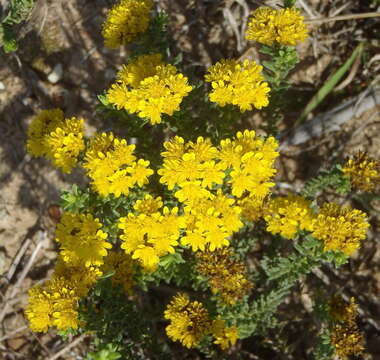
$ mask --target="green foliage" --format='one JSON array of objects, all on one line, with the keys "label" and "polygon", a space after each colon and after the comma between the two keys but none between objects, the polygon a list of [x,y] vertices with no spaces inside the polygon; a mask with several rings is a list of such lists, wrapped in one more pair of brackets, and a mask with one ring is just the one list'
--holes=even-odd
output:
[{"label": "green foliage", "polygon": [[116,352],[117,347],[112,344],[107,344],[103,349],[97,350],[99,351],[89,353],[86,357],[86,360],[116,360],[121,358],[121,354],[117,351]]},{"label": "green foliage", "polygon": [[292,253],[285,257],[280,257],[270,258],[265,255],[261,265],[267,276],[269,281],[274,280],[280,280],[292,283],[298,279],[302,275],[307,275],[314,267],[318,265],[320,261],[324,259],[325,255],[322,248],[322,243],[318,240],[308,235],[303,242],[299,243],[294,242],[294,248],[297,252]]},{"label": "green foliage", "polygon": [[86,212],[89,207],[90,195],[90,190],[82,190],[75,184],[73,184],[70,190],[66,190],[62,191],[61,196],[61,202],[60,204],[63,210],[73,213],[81,213]]},{"label": "green foliage", "polygon": [[15,30],[15,26],[21,23],[27,19],[31,12],[33,8],[34,4],[34,0],[10,0],[8,12],[6,16],[2,19],[0,25],[0,43],[3,47],[6,53],[16,51],[18,47]]},{"label": "green foliage", "polygon": [[[237,324],[241,338],[245,338],[254,335],[264,335],[267,329],[273,328],[279,325],[276,315],[278,309],[297,281],[303,276],[307,275],[315,268],[328,261],[341,265],[343,254],[334,252],[324,252],[320,241],[310,236],[306,236],[306,239],[300,244],[295,243],[294,247],[296,252],[283,257],[279,256],[270,258],[265,256],[261,263],[263,269],[266,274],[266,282],[271,283],[268,290],[262,294],[256,299],[249,303],[247,298],[232,307],[222,306],[218,309],[218,313],[231,324]],[[348,259],[344,257],[345,262]]]},{"label": "green foliage", "polygon": [[310,198],[315,198],[318,194],[318,193],[329,189],[333,189],[335,191],[340,194],[348,194],[351,190],[351,186],[350,181],[348,177],[344,176],[341,165],[338,164],[330,170],[326,171],[321,171],[320,175],[306,183],[301,193],[304,196]]},{"label": "green foliage", "polygon": [[169,50],[169,40],[167,32],[167,27],[169,20],[169,18],[165,11],[161,11],[156,14],[151,21],[148,29],[146,33],[144,34],[134,50],[134,56],[146,54],[148,48],[150,53],[156,52],[166,54]]},{"label": "green foliage", "polygon": [[80,313],[85,323],[83,330],[88,331],[95,334],[97,340],[95,344],[97,347],[98,356],[107,356],[111,351],[114,360],[116,354],[120,354],[122,359],[135,359],[141,357],[141,354],[154,354],[154,358],[161,359],[166,358],[161,348],[156,342],[155,338],[151,336],[152,316],[146,310],[142,311],[135,302],[131,300],[122,292],[121,288],[112,286],[110,279],[104,279],[98,282],[96,286],[88,297],[82,300],[81,305]]},{"label": "green foliage", "polygon": [[295,6],[296,2],[296,0],[284,0],[284,6],[285,8],[289,8]]},{"label": "green foliage", "polygon": [[314,307],[314,313],[316,317],[321,323],[321,329],[317,341],[316,345],[313,352],[313,356],[314,360],[331,360],[334,354],[334,348],[331,342],[331,333],[329,325],[330,321],[331,323],[330,307],[328,303],[322,299],[319,299]]},{"label": "green foliage", "polygon": [[289,73],[295,66],[299,61],[298,54],[295,48],[290,46],[281,46],[277,45],[272,47],[268,46],[262,46],[260,50],[261,53],[269,56],[269,60],[263,61],[263,65],[266,70],[265,73],[265,77],[270,84],[273,92],[276,92],[282,90],[286,90],[290,86],[286,79]]},{"label": "green foliage", "polygon": [[268,56],[268,60],[263,61],[262,63],[265,69],[264,76],[269,83],[271,88],[270,98],[271,97],[269,106],[265,108],[263,113],[265,117],[266,122],[263,128],[268,134],[274,135],[278,135],[278,124],[283,118],[283,111],[285,104],[284,92],[288,89],[290,85],[286,79],[290,71],[295,67],[299,60],[295,47],[275,45],[273,46],[262,46],[260,52]]},{"label": "green foliage", "polygon": [[192,258],[185,254],[183,249],[178,248],[174,254],[167,254],[160,259],[159,268],[153,273],[142,273],[139,279],[139,284],[143,289],[147,290],[150,282],[154,282],[157,286],[161,283],[171,284],[179,287],[188,286],[190,287],[194,276],[195,276],[193,268],[194,262]]},{"label": "green foliage", "polygon": [[74,213],[84,213],[89,212],[99,219],[103,225],[103,229],[110,235],[110,239],[116,241],[117,235],[119,231],[118,226],[118,221],[120,217],[126,216],[129,212],[133,211],[133,204],[139,199],[143,197],[141,190],[139,189],[130,193],[128,197],[123,195],[116,197],[113,195],[103,197],[96,193],[89,188],[85,190],[81,190],[78,186],[74,184],[71,189],[62,192],[60,206],[66,211]]},{"label": "green foliage", "polygon": [[324,328],[326,329],[323,329],[318,339],[318,342],[314,350],[313,355],[314,360],[330,360],[333,358],[334,352],[334,348],[331,343],[331,334],[329,328]]}]

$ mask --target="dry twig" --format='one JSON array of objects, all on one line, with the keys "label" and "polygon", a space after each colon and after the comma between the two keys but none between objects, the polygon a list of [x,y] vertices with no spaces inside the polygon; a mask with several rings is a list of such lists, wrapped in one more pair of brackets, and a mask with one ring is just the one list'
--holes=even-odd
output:
[{"label": "dry twig", "polygon": [[311,24],[314,23],[324,23],[337,21],[348,20],[371,18],[380,17],[380,12],[367,12],[369,13],[354,14],[350,14],[324,18],[315,18],[305,19],[305,23]]},{"label": "dry twig", "polygon": [[87,334],[82,334],[82,335],[78,337],[73,341],[55,354],[47,359],[50,360],[55,360],[62,356],[62,355],[68,351],[72,348],[76,346],[88,336]]}]

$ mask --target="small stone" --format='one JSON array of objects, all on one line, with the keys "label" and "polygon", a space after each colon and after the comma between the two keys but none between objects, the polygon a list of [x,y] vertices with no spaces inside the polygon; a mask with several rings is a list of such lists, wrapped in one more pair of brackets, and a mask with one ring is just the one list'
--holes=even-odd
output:
[{"label": "small stone", "polygon": [[8,269],[9,264],[8,263],[6,255],[5,256],[4,252],[0,252],[0,275],[6,274],[5,273]]},{"label": "small stone", "polygon": [[113,80],[116,76],[116,72],[112,69],[106,69],[105,74],[105,78],[108,80]]},{"label": "small stone", "polygon": [[49,75],[48,77],[48,81],[53,84],[54,84],[61,80],[63,76],[63,67],[60,63],[56,65],[55,66],[53,70]]},{"label": "small stone", "polygon": [[3,82],[0,81],[0,91],[1,91],[5,90],[5,86]]}]

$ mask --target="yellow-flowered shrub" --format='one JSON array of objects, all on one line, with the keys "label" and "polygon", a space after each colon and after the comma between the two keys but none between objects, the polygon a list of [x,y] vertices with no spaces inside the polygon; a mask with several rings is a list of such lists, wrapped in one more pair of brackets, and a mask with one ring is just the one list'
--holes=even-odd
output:
[{"label": "yellow-flowered shrub", "polygon": [[[274,334],[273,341],[265,342],[265,348],[273,344],[274,358],[282,348],[275,343],[278,339],[285,345],[284,332],[275,330],[289,315],[278,321],[276,314],[288,310],[292,286],[327,261],[339,267],[359,247],[369,225],[364,212],[332,203],[318,207],[328,187],[340,196],[349,192],[349,179],[353,187],[366,191],[373,191],[380,178],[379,163],[362,154],[308,182],[300,191],[307,199],[297,195],[279,196],[274,192],[278,153],[279,123],[285,115],[281,108],[287,99],[288,75],[298,62],[297,43],[305,40],[308,32],[299,9],[288,7],[295,2],[286,0],[280,10],[263,7],[254,11],[248,26],[247,39],[261,42],[262,61],[225,59],[211,65],[202,81],[187,60],[172,56],[178,48],[168,41],[166,30],[168,17],[152,0],[121,0],[108,13],[102,32],[107,47],[114,48],[136,42],[125,51],[126,59],[114,82],[104,95],[99,96],[101,114],[105,116],[104,128],[123,134],[125,138],[119,138],[112,132],[85,137],[83,120],[67,119],[60,109],[44,110],[33,119],[28,131],[28,151],[34,156],[45,156],[66,173],[79,164],[88,176],[89,184],[73,187],[61,195],[62,212],[54,217],[58,223],[55,237],[60,249],[52,278],[31,289],[26,314],[32,331],[45,332],[52,327],[67,335],[92,334],[95,351],[90,357],[154,358],[167,355],[221,358],[245,356],[244,348],[250,341],[235,346],[238,340],[254,336],[258,342]],[[321,347],[313,356],[308,348],[304,352],[315,358],[330,358],[333,352],[342,358],[360,354],[365,344],[356,324],[357,310],[355,303],[318,304],[321,292],[310,288],[316,307],[311,316],[320,318]],[[166,332],[168,338],[192,350],[179,352],[162,339],[163,324],[167,319]],[[254,130],[237,131],[248,124],[255,124],[267,135],[258,137]],[[182,63],[194,75],[194,91],[187,78],[179,67]],[[278,235],[295,240],[285,244]],[[247,111],[264,109],[253,117]],[[203,92],[208,85],[211,89],[208,95]],[[191,292],[192,300],[185,294],[184,290]]]}]

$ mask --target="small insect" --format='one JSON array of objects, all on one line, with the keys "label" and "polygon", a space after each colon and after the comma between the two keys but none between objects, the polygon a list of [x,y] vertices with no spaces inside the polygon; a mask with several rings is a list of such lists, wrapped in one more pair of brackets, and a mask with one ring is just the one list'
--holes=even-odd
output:
[{"label": "small insect", "polygon": [[56,223],[59,223],[62,213],[60,206],[56,204],[53,204],[48,207],[48,214],[51,220],[52,220]]}]

